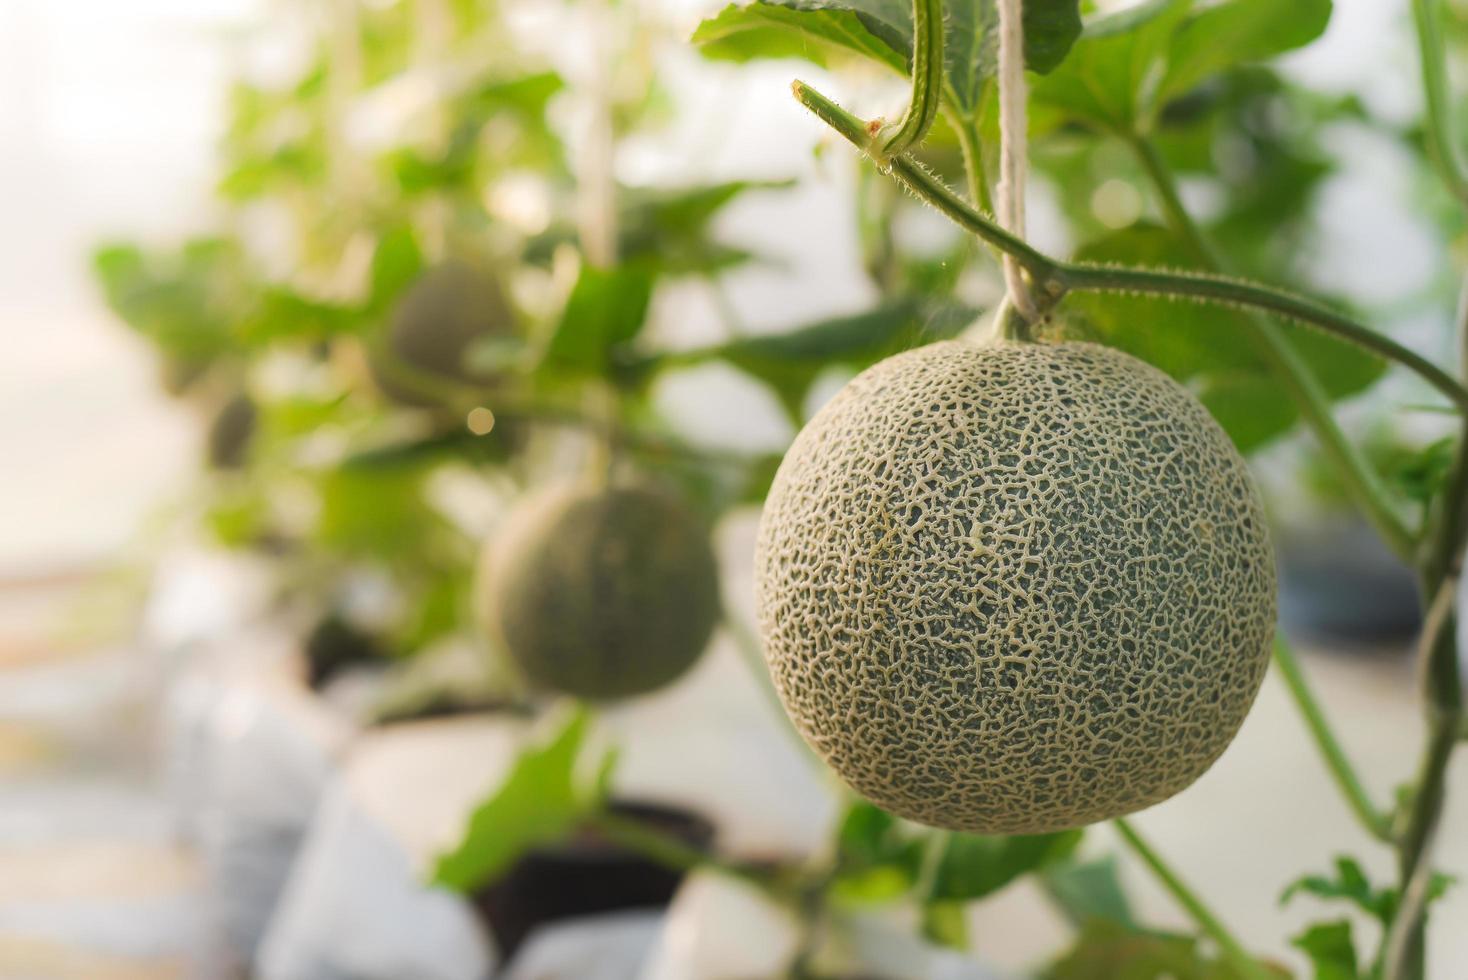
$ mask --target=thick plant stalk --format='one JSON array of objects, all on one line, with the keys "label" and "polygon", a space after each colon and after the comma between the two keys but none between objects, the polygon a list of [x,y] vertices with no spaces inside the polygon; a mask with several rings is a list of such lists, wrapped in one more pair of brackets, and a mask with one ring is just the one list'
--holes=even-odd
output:
[{"label": "thick plant stalk", "polygon": [[[1425,916],[1432,875],[1431,855],[1446,798],[1446,775],[1453,751],[1465,733],[1464,695],[1458,657],[1455,606],[1468,532],[1468,424],[1465,420],[1445,486],[1434,502],[1418,562],[1424,594],[1434,597],[1424,627],[1421,649],[1428,732],[1416,785],[1406,817],[1399,853],[1401,904],[1383,942],[1384,977],[1388,980],[1423,977],[1425,966]],[[1427,105],[1427,143],[1447,189],[1468,205],[1468,179],[1452,128],[1444,50],[1438,22],[1438,0],[1413,0],[1414,21],[1422,64],[1422,76]],[[1468,282],[1465,278],[1457,313],[1460,368],[1468,372]]]},{"label": "thick plant stalk", "polygon": [[[998,0],[999,25],[998,76],[1000,123],[1000,177],[997,191],[999,224],[1018,238],[1025,237],[1025,183],[1027,167],[1026,83],[1024,71],[1022,0]],[[1008,297],[1013,306],[1026,321],[1033,322],[1039,318],[1039,312],[1026,284],[1021,263],[1013,255],[1003,254],[1001,261]]]},{"label": "thick plant stalk", "polygon": [[[1208,274],[1167,272],[1066,262],[1052,258],[998,226],[911,158],[900,157],[890,160],[889,173],[919,197],[959,225],[1006,254],[1016,257],[1029,273],[1041,295],[1053,303],[1070,290],[1149,294],[1270,312],[1346,340],[1378,356],[1410,368],[1447,396],[1460,411],[1468,412],[1468,389],[1428,360],[1390,339],[1315,301],[1255,283]],[[807,108],[860,149],[871,153],[870,136],[864,123],[809,86],[797,80],[792,87],[794,94]]]}]

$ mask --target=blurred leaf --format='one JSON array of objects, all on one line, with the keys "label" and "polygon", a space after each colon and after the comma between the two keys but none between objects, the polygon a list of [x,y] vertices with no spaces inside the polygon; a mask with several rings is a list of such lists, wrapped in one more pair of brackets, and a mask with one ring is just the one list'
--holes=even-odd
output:
[{"label": "blurred leaf", "polygon": [[950,836],[934,882],[932,896],[937,900],[970,901],[992,894],[1019,877],[1061,860],[1073,853],[1083,838],[1083,830],[1040,835],[1020,835],[1000,837],[955,833]]},{"label": "blurred leaf", "polygon": [[368,307],[375,311],[384,310],[418,279],[425,266],[424,256],[412,228],[406,225],[400,225],[385,232],[378,239],[371,264]]},{"label": "blurred leaf", "polygon": [[923,856],[923,842],[909,832],[894,816],[865,801],[857,800],[850,804],[838,829],[835,875],[833,894],[840,899],[857,902],[871,902],[891,900],[904,894],[913,886]]},{"label": "blurred leaf", "polygon": [[[825,66],[832,51],[850,51],[907,74],[912,54],[912,7],[903,0],[757,0],[745,6],[730,6],[700,25],[692,38],[711,57],[741,60],[757,57],[802,57]],[[984,97],[986,84],[996,70],[998,17],[994,0],[960,0],[944,4],[945,30],[944,50],[946,98],[963,114],[974,115]],[[1059,65],[1082,30],[1078,0],[1028,0],[1023,9],[1026,65],[1034,72],[1045,73]]]},{"label": "blurred leaf", "polygon": [[1346,920],[1311,925],[1307,930],[1291,940],[1291,944],[1305,952],[1311,960],[1314,980],[1365,980],[1358,968],[1356,951],[1353,944],[1351,923]]},{"label": "blurred leaf", "polygon": [[1126,131],[1142,118],[1149,103],[1148,85],[1155,85],[1172,34],[1186,14],[1192,0],[1150,0],[1135,7],[1088,22],[1079,40],[1057,70],[1032,84],[1031,98],[1037,109],[1049,109],[1101,128]]},{"label": "blurred leaf", "polygon": [[1418,451],[1409,453],[1405,457],[1389,460],[1383,471],[1383,475],[1398,487],[1408,499],[1424,504],[1433,500],[1444,487],[1456,448],[1456,440],[1450,436],[1432,443]]},{"label": "blurred leaf", "polygon": [[[1225,961],[1208,956],[1199,950],[1197,940],[1190,937],[1132,930],[1116,923],[1097,919],[1087,925],[1073,948],[1062,958],[1042,974],[1044,980],[1248,980]],[[1260,963],[1266,972],[1288,980],[1289,972],[1272,964]]]},{"label": "blurred leaf", "polygon": [[578,785],[576,771],[589,721],[585,710],[578,710],[549,742],[523,751],[498,789],[475,809],[459,846],[438,858],[433,874],[434,883],[464,893],[493,881],[529,850],[563,838],[600,803],[598,796],[606,791],[605,765],[598,767],[602,774],[591,788]]},{"label": "blurred leaf", "polygon": [[1324,33],[1332,13],[1332,0],[1293,0],[1285,4],[1277,0],[1228,0],[1199,9],[1183,24],[1171,41],[1167,70],[1158,88],[1156,99],[1159,104],[1186,92],[1209,76],[1237,65],[1262,61],[1309,44]]},{"label": "blurred leaf", "polygon": [[1081,927],[1093,919],[1101,919],[1129,926],[1135,926],[1135,919],[1117,873],[1117,865],[1114,856],[1109,855],[1100,859],[1083,863],[1063,861],[1045,868],[1040,879],[1047,893],[1074,926]]},{"label": "blurred leaf", "polygon": [[1323,899],[1347,901],[1384,923],[1391,921],[1396,905],[1396,892],[1393,888],[1374,889],[1357,861],[1347,856],[1339,856],[1335,862],[1335,876],[1313,875],[1304,876],[1290,884],[1280,896],[1281,904],[1287,903],[1302,892]]},{"label": "blurred leaf", "polygon": [[343,554],[376,557],[386,561],[402,561],[404,557],[423,554],[426,544],[442,527],[441,521],[424,500],[422,485],[426,471],[419,465],[400,465],[391,467],[339,467],[323,474],[319,484],[320,506],[316,532],[322,545]]},{"label": "blurred leaf", "polygon": [[891,814],[864,800],[855,800],[848,807],[837,832],[837,845],[840,864],[846,868],[856,869],[891,863],[906,864],[921,854],[921,843],[902,832],[900,822]]},{"label": "blurred leaf", "polygon": [[820,373],[832,366],[864,367],[891,354],[932,341],[951,337],[974,321],[978,311],[952,301],[930,301],[908,296],[886,301],[882,306],[864,313],[819,321],[787,332],[744,337],[717,346],[677,355],[676,361],[684,363],[715,359],[724,360],[769,385],[793,421],[802,422],[804,403],[810,388]]},{"label": "blurred leaf", "polygon": [[465,108],[476,114],[509,110],[531,119],[543,119],[549,100],[566,89],[566,85],[560,75],[553,71],[540,71],[512,78],[490,80],[474,89]]},{"label": "blurred leaf", "polygon": [[[681,275],[716,273],[751,258],[747,251],[718,243],[713,237],[712,221],[729,203],[750,190],[778,190],[790,187],[790,181],[752,181],[741,180],[676,188],[620,188],[618,194],[618,254],[624,263],[635,264],[662,274]],[[527,262],[548,263],[558,246],[576,241],[579,233],[569,222],[554,225],[527,244],[524,255]]]},{"label": "blurred leaf", "polygon": [[234,242],[216,237],[190,240],[175,252],[145,252],[135,245],[122,243],[102,246],[93,254],[93,269],[110,307],[131,327],[164,351],[188,361],[206,361],[232,350],[232,336],[242,309],[249,309],[255,300],[243,253]]},{"label": "blurred leaf", "polygon": [[829,64],[833,52],[856,53],[905,74],[908,57],[902,50],[900,37],[892,37],[890,28],[846,5],[790,4],[755,2],[743,6],[731,4],[715,16],[702,22],[691,37],[707,57],[740,61],[756,58],[802,58],[823,67]]},{"label": "blurred leaf", "polygon": [[440,461],[486,462],[501,461],[506,457],[509,446],[502,430],[506,428],[505,423],[497,423],[493,431],[484,435],[478,435],[465,428],[457,428],[448,432],[436,433],[422,438],[390,443],[361,450],[346,457],[341,464],[342,468],[352,470],[400,469],[406,466],[425,466]]},{"label": "blurred leaf", "polygon": [[[1400,893],[1395,887],[1374,888],[1357,861],[1347,856],[1336,858],[1334,875],[1309,875],[1296,880],[1285,889],[1280,898],[1281,904],[1287,903],[1301,892],[1325,900],[1343,901],[1355,906],[1385,925],[1394,918]],[[1450,875],[1435,874],[1429,886],[1427,899],[1429,903],[1441,897],[1455,881]]]},{"label": "blurred leaf", "polygon": [[235,331],[236,343],[243,347],[260,348],[282,340],[313,341],[326,339],[337,334],[354,331],[366,325],[360,311],[352,307],[307,297],[285,285],[266,285],[260,287],[252,306],[243,310]]},{"label": "blurred leaf", "polygon": [[1330,0],[1303,0],[1297,3],[1279,3],[1275,0],[1225,0],[1194,9],[1191,0],[1154,0],[1089,22],[1060,68],[1033,86],[1035,106],[1102,129],[1124,133],[1145,129],[1167,103],[1213,75],[1246,63],[1264,60],[1309,43],[1322,33],[1331,13]]},{"label": "blurred leaf", "polygon": [[968,945],[968,930],[964,905],[960,902],[952,901],[931,901],[924,903],[921,912],[921,930],[924,937],[938,944],[957,950],[965,950]]},{"label": "blurred leaf", "polygon": [[644,326],[652,287],[652,276],[644,269],[626,265],[605,269],[586,264],[582,268],[546,352],[545,360],[548,365],[573,372],[603,373],[612,365],[614,348],[634,339]]},{"label": "blurred leaf", "polygon": [[1198,393],[1199,399],[1228,434],[1241,453],[1248,453],[1288,431],[1298,421],[1298,412],[1292,400],[1282,394],[1279,383],[1267,374],[1225,374],[1209,378]]}]

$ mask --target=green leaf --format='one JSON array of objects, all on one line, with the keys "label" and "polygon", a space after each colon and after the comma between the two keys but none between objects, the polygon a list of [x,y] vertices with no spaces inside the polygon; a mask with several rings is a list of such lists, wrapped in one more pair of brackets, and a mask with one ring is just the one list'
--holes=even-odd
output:
[{"label": "green leaf", "polygon": [[[740,180],[675,188],[618,188],[618,254],[622,262],[672,275],[715,273],[750,258],[749,253],[714,241],[712,223],[725,207],[745,193],[754,190],[780,190],[792,186],[791,182]],[[554,225],[528,243],[523,256],[528,262],[548,264],[558,246],[577,241],[578,230],[568,222]]]},{"label": "green leaf", "polygon": [[1302,892],[1322,899],[1344,901],[1354,905],[1384,924],[1389,923],[1394,916],[1397,903],[1397,890],[1389,887],[1380,889],[1373,888],[1357,861],[1347,856],[1340,856],[1335,860],[1335,875],[1307,875],[1293,882],[1281,894],[1280,901],[1283,905]]},{"label": "green leaf", "polygon": [[1358,967],[1356,950],[1353,943],[1351,923],[1345,919],[1313,925],[1291,940],[1291,944],[1305,952],[1309,957],[1314,969],[1313,980],[1364,980]]},{"label": "green leaf", "polygon": [[652,276],[644,269],[625,265],[605,270],[588,264],[583,266],[547,348],[545,359],[547,365],[575,372],[604,373],[612,363],[614,349],[634,339],[644,325],[651,294]]},{"label": "green leaf", "polygon": [[1407,498],[1421,504],[1429,503],[1440,493],[1446,482],[1456,449],[1456,438],[1445,437],[1415,451],[1404,451],[1403,455],[1388,459],[1382,473],[1389,481],[1398,487]]},{"label": "green leaf", "polygon": [[600,803],[596,796],[605,789],[604,780],[598,778],[591,787],[583,788],[576,780],[577,765],[582,752],[589,717],[579,709],[549,742],[523,751],[498,789],[474,810],[463,838],[455,849],[439,857],[433,873],[433,883],[463,893],[493,881],[530,849],[562,839]]},{"label": "green leaf", "polygon": [[1092,919],[1101,919],[1130,926],[1135,924],[1133,913],[1118,876],[1115,857],[1108,854],[1105,858],[1083,863],[1064,861],[1044,869],[1041,880],[1046,892],[1073,925],[1082,927]]},{"label": "green leaf", "polygon": [[[825,67],[835,52],[860,55],[906,74],[909,70],[913,43],[912,6],[903,0],[757,0],[744,6],[730,6],[700,25],[692,38],[711,57],[742,60],[758,57],[802,57]],[[984,97],[986,84],[995,72],[997,56],[997,12],[994,0],[959,0],[944,5],[945,27],[944,48],[946,96],[954,107],[967,116],[975,113]],[[1023,6],[1026,66],[1038,73],[1049,72],[1062,62],[1081,31],[1078,0],[1030,0]]]},{"label": "green leaf", "polygon": [[1247,453],[1264,445],[1290,429],[1298,420],[1298,411],[1289,397],[1282,397],[1278,382],[1265,373],[1225,374],[1209,377],[1198,392],[1199,399],[1228,434],[1240,452]]},{"label": "green leaf", "polygon": [[921,908],[921,932],[924,937],[940,945],[963,951],[968,945],[968,932],[964,906],[961,902],[947,901],[928,901]]},{"label": "green leaf", "polygon": [[[1226,961],[1205,955],[1192,937],[1134,930],[1113,922],[1097,919],[1086,926],[1072,949],[1041,975],[1046,980],[1248,980]],[[1287,979],[1290,973],[1282,968],[1260,963],[1267,974]]]},{"label": "green leaf", "polygon": [[1185,93],[1208,77],[1238,65],[1262,61],[1309,44],[1324,33],[1332,13],[1332,0],[1292,0],[1284,4],[1277,0],[1229,0],[1202,8],[1187,20],[1172,39],[1166,73],[1155,95],[1161,104]]},{"label": "green leaf", "polygon": [[418,279],[424,268],[424,257],[413,229],[405,224],[384,232],[379,238],[372,258],[368,307],[374,310],[383,310],[397,299],[404,290]]},{"label": "green leaf", "polygon": [[202,238],[189,241],[175,251],[146,252],[133,244],[120,243],[102,246],[93,254],[93,271],[111,308],[131,327],[166,353],[191,362],[204,362],[231,352],[235,346],[235,333],[243,312],[252,308],[258,301],[256,284],[252,281],[242,249],[230,239]]},{"label": "green leaf", "polygon": [[425,501],[423,491],[426,468],[404,459],[399,465],[371,467],[340,467],[322,474],[319,487],[320,503],[316,532],[320,544],[332,551],[349,555],[371,557],[390,562],[405,555],[421,555],[425,546],[442,528],[442,521]]},{"label": "green leaf", "polygon": [[1244,64],[1264,60],[1309,43],[1323,32],[1331,12],[1331,0],[1302,0],[1285,4],[1272,0],[1224,0],[1193,10],[1192,0],[1151,0],[1134,8],[1090,21],[1060,68],[1036,84],[1031,93],[1036,106],[1102,129],[1126,133],[1146,128],[1166,104],[1212,76]]},{"label": "green leaf", "polygon": [[934,882],[932,898],[942,901],[970,901],[992,894],[1022,875],[1035,871],[1070,855],[1082,841],[1083,831],[1074,830],[1053,834],[998,837],[969,834],[954,834],[950,837]]},{"label": "green leaf", "polygon": [[725,60],[744,61],[760,58],[802,58],[825,68],[831,63],[833,55],[854,54],[870,59],[900,72],[906,72],[907,56],[875,33],[854,10],[839,5],[825,6],[755,2],[743,6],[732,4],[698,26],[691,39],[707,57]]},{"label": "green leaf", "polygon": [[[1183,303],[1160,297],[1080,295],[1067,299],[1066,310],[1075,317],[1074,328],[1084,336],[1129,352],[1193,387],[1242,452],[1252,451],[1289,430],[1299,418],[1294,402],[1275,380],[1257,345],[1254,321],[1247,314],[1225,307]],[[1383,375],[1387,365],[1366,352],[1318,332],[1286,324],[1284,340],[1298,352],[1331,398],[1342,398],[1365,389]],[[1166,229],[1144,222],[1101,237],[1076,252],[1080,260],[1151,268],[1189,268],[1187,246]]]},{"label": "green leaf", "polygon": [[865,313],[823,320],[783,333],[745,337],[714,347],[679,355],[678,362],[695,362],[712,359],[724,360],[770,386],[794,422],[803,421],[804,402],[818,374],[834,365],[860,369],[888,355],[936,340],[951,337],[973,321],[978,311],[954,302],[933,302],[909,296],[891,300]]},{"label": "green leaf", "polygon": [[1129,131],[1146,113],[1162,69],[1169,40],[1187,12],[1192,0],[1152,0],[1136,7],[1089,22],[1065,60],[1056,71],[1035,82],[1030,94],[1034,105],[1108,130]]}]

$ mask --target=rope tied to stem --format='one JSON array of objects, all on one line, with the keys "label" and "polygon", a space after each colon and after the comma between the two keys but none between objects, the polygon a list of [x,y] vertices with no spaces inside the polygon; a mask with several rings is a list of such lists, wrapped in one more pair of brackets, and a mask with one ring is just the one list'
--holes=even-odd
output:
[{"label": "rope tied to stem", "polygon": [[[1007,231],[1023,240],[1025,233],[1024,193],[1027,168],[1027,125],[1026,112],[1027,86],[1024,71],[1022,0],[998,0],[999,28],[998,61],[998,79],[1000,122],[1000,176],[996,189],[996,207],[999,224]],[[1010,304],[1027,320],[1033,322],[1040,317],[1020,262],[1007,252],[1002,258],[1003,275]]]}]

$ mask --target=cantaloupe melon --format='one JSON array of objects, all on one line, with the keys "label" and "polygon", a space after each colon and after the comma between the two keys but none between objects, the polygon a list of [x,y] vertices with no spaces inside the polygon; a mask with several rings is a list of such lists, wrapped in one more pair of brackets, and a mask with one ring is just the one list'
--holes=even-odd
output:
[{"label": "cantaloupe melon", "polygon": [[485,566],[486,614],[492,629],[533,686],[596,700],[620,698],[649,692],[672,682],[693,665],[707,644],[719,616],[718,575],[708,530],[677,497],[645,485],[602,488],[575,485],[554,490],[528,502],[505,519],[509,530],[501,541],[493,542]]},{"label": "cantaloupe melon", "polygon": [[470,370],[467,358],[473,343],[487,337],[514,335],[514,315],[497,282],[482,269],[460,260],[450,260],[428,270],[406,291],[369,356],[369,366],[375,383],[391,400],[407,406],[430,406],[445,403],[465,385],[484,384],[487,379]]},{"label": "cantaloupe melon", "polygon": [[1275,561],[1260,497],[1242,458],[1199,402],[1168,376],[1127,354],[1094,344],[943,343],[894,356],[854,378],[799,434],[777,474],[762,517],[756,560],[758,614],[769,667],[787,711],[808,741],[854,789],[893,813],[930,825],[986,833],[1038,833],[1083,825],[1151,806],[1188,786],[1216,760],[1236,733],[1265,674],[1276,615]]}]

